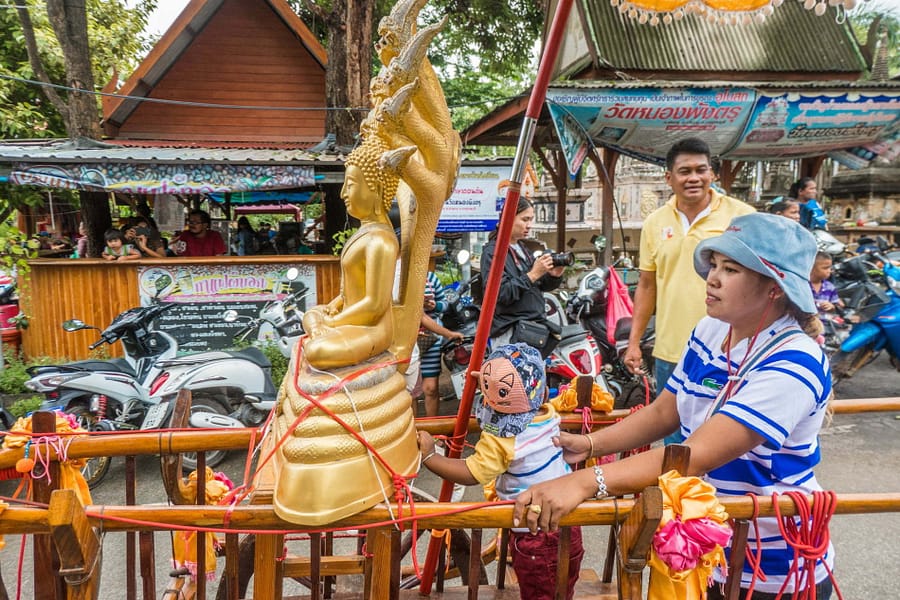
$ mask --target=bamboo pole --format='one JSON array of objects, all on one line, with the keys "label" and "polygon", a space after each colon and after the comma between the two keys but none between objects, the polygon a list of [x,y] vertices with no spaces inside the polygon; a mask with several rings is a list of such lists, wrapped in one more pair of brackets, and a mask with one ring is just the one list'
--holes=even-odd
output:
[{"label": "bamboo pole", "polygon": [[[296,524],[281,520],[275,515],[271,505],[245,505],[232,508],[216,506],[133,506],[98,505],[86,507],[85,511],[95,526],[102,519],[105,532],[148,531],[198,527],[237,531],[282,531],[302,533],[322,530],[297,528]],[[492,528],[511,527],[512,505],[506,504],[485,506],[475,503],[416,503],[416,520],[420,528]],[[561,526],[586,525],[611,525],[627,517],[634,505],[634,499],[606,499],[584,502],[559,522]],[[900,492],[884,493],[837,494],[836,515],[893,513],[900,512]],[[41,508],[23,508],[12,505],[0,515],[0,535],[49,533],[48,510]],[[394,505],[390,511],[383,504],[328,525],[330,529],[349,528],[362,529],[388,521],[399,509]],[[719,500],[731,518],[748,519],[753,515],[753,501],[747,496],[721,496]],[[759,516],[776,516],[771,497],[758,497]],[[783,515],[794,515],[798,511],[789,497],[779,496],[778,505]]]},{"label": "bamboo pole", "polygon": [[[76,435],[68,448],[68,457],[73,458],[84,458],[100,456],[124,456],[144,454],[167,454],[216,450],[239,450],[248,448],[252,440],[261,440],[261,433],[251,428],[243,429],[209,429],[135,431]],[[900,411],[900,397],[864,398],[831,401],[830,406],[835,414],[850,414]],[[417,418],[416,428],[434,434],[451,434],[457,422],[457,417]],[[594,413],[595,428],[602,428],[630,415],[631,410],[615,410],[608,413]],[[13,467],[25,452],[22,448],[0,450],[0,469]],[[583,422],[580,414],[562,413],[561,427],[565,430],[580,431]],[[468,432],[480,431],[474,417],[468,420]]]}]

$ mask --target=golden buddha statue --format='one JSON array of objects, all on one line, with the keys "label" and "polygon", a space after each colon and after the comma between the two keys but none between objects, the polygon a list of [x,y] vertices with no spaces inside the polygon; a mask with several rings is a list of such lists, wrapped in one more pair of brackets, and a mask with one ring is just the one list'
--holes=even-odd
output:
[{"label": "golden buddha statue", "polygon": [[[365,510],[380,501],[392,501],[394,474],[412,475],[417,469],[419,459],[411,400],[402,375],[414,344],[422,313],[422,298],[433,239],[442,206],[451,193],[459,166],[460,140],[453,127],[442,89],[424,52],[443,22],[416,32],[416,18],[427,0],[401,0],[379,26],[378,54],[385,66],[370,84],[374,106],[360,128],[362,144],[348,156],[342,197],[350,214],[360,220],[361,228],[345,243],[341,255],[341,292],[332,302],[311,308],[304,316],[305,337],[299,346],[280,390],[272,433],[281,443],[275,455],[277,478],[273,503],[276,513],[285,520],[305,525],[322,525]],[[387,215],[395,196],[401,211],[401,237],[399,245]],[[399,263],[399,298],[395,303],[392,292]]]},{"label": "golden buddha statue", "polygon": [[351,216],[359,219],[361,226],[344,245],[341,255],[341,288],[339,296],[328,304],[314,307],[304,314],[303,325],[308,337],[303,344],[303,357],[316,368],[325,369],[357,364],[387,350],[393,341],[392,290],[399,245],[387,215],[398,184],[398,177],[377,165],[386,147],[377,138],[368,138],[365,143],[353,151],[347,158],[345,180],[341,195]]}]

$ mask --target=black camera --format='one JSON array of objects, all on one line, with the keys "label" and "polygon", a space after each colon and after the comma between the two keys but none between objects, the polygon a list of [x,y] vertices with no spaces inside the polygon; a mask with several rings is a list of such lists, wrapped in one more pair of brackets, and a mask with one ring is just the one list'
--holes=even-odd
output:
[{"label": "black camera", "polygon": [[566,267],[574,265],[575,261],[574,253],[570,252],[562,252],[556,253],[548,250],[547,254],[550,254],[554,268],[555,267],[565,266]]}]

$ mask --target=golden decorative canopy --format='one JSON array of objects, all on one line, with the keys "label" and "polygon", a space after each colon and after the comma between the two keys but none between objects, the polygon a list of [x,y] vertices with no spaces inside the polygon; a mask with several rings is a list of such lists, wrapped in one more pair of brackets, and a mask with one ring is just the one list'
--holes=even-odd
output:
[{"label": "golden decorative canopy", "polygon": [[[702,15],[712,21],[727,24],[761,22],[786,0],[609,0],[612,5],[631,18],[650,25],[667,24],[682,18],[687,14],[695,14]],[[842,16],[847,11],[851,10],[858,4],[858,0],[802,0],[803,7],[821,16],[826,12],[828,5],[844,9],[838,13]]]}]

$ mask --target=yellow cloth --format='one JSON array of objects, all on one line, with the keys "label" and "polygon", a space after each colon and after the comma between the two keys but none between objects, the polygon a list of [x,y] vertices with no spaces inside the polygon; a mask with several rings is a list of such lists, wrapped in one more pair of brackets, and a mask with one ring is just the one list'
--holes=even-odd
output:
[{"label": "yellow cloth", "polygon": [[700,241],[722,234],[734,217],[755,212],[751,205],[711,190],[710,212],[694,221],[685,233],[674,195],[667,203],[650,214],[643,223],[640,240],[640,270],[654,272],[656,283],[656,311],[654,357],[676,364],[679,360],[693,328],[706,313],[705,297],[706,291],[705,281],[693,269],[693,252]]},{"label": "yellow cloth", "polygon": [[[595,382],[592,385],[590,404],[592,410],[600,412],[610,412],[614,406],[614,398],[608,391],[604,390]],[[577,407],[577,392],[574,385],[571,385],[566,388],[557,396],[549,401],[558,412],[573,412]]]},{"label": "yellow cloth", "polygon": [[[60,462],[60,488],[74,490],[83,507],[92,504],[92,500],[89,488],[80,470],[85,464],[85,459],[76,459]],[[15,435],[18,434],[30,434],[32,430],[32,420],[30,416],[18,419],[3,440],[2,447],[9,449],[21,448],[33,439],[30,435]],[[60,434],[79,433],[88,433],[84,429],[77,425],[71,416],[56,412],[56,432]],[[29,457],[33,459],[35,455],[34,443],[29,450]],[[64,444],[71,436],[66,436],[61,439]]]},{"label": "yellow cloth", "polygon": [[[201,532],[191,531],[180,531],[175,534],[173,544],[173,559],[176,567],[186,567],[195,580],[197,576],[197,535]],[[221,481],[215,479],[215,473],[207,466],[206,471],[206,504],[211,505],[217,504],[225,495],[229,491],[229,487]],[[216,549],[221,543],[214,533],[207,531],[205,554],[206,578],[213,581],[216,571]],[[196,497],[197,481],[197,471],[195,470],[189,476],[188,488],[190,497]]]},{"label": "yellow cloth", "polygon": [[[675,471],[670,471],[659,478],[659,483],[663,496],[663,514],[660,524],[660,529],[679,514],[682,522],[705,517],[719,524],[724,524],[729,517],[715,495],[715,487],[696,477],[682,477]],[[651,570],[648,600],[705,600],[707,596],[706,592],[714,567],[725,565],[725,554],[720,546],[702,556],[695,569],[675,572],[657,556],[651,548],[650,565]]]}]

